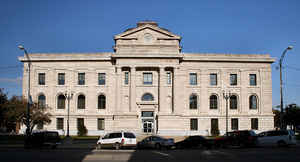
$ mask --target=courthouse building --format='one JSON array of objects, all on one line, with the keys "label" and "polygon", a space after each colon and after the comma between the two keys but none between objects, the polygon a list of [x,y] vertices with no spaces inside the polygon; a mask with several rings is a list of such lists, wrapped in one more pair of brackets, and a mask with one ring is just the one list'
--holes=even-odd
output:
[{"label": "courthouse building", "polygon": [[[62,134],[67,134],[68,106],[69,108],[70,135],[77,135],[77,128],[80,123],[84,123],[90,135],[100,135],[112,131],[129,130],[139,135],[148,134],[171,135],[191,135],[195,134],[210,135],[212,127],[219,129],[222,135],[226,129],[226,121],[228,121],[228,131],[251,129],[259,131],[274,129],[274,123],[272,109],[272,93],[271,64],[276,60],[267,54],[224,54],[202,53],[182,53],[180,43],[181,37],[172,33],[166,29],[159,27],[157,23],[150,21],[138,22],[136,27],[128,29],[122,33],[115,36],[114,52],[94,53],[81,53],[77,54],[71,53],[44,53],[28,54],[31,61],[31,95],[33,100],[46,107],[52,115],[50,125],[39,125],[36,129],[57,130]],[[28,80],[28,60],[25,56],[18,59],[24,63],[23,94],[27,98]]]}]

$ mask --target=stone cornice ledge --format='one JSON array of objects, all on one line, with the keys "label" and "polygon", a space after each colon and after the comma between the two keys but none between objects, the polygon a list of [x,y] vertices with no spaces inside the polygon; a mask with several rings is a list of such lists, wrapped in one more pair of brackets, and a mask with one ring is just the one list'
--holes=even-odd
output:
[{"label": "stone cornice ledge", "polygon": [[138,54],[122,53],[117,53],[112,55],[112,58],[183,58],[183,55],[179,54],[181,53],[175,54],[165,54],[161,53],[155,54],[143,53],[145,54]]},{"label": "stone cornice ledge", "polygon": [[[58,54],[40,53],[35,53],[33,54],[29,54],[29,56],[30,60],[34,62],[35,61],[99,61],[104,60],[102,61],[107,61],[111,60],[111,56],[113,53],[73,53],[69,53],[63,54],[65,53]],[[21,56],[17,58],[22,62],[27,62],[27,58],[23,56]]]},{"label": "stone cornice ledge", "polygon": [[196,54],[188,53],[184,53],[183,56],[183,61],[193,61],[212,62],[258,62],[271,63],[275,62],[276,59],[269,56],[271,55],[267,54],[204,54],[194,53]]}]

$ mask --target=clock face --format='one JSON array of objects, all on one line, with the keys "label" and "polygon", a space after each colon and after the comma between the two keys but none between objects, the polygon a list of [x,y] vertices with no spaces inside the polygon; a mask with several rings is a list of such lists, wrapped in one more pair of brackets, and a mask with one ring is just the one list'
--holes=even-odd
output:
[{"label": "clock face", "polygon": [[148,33],[147,32],[144,36],[144,41],[147,43],[151,43],[153,39],[152,35]]}]

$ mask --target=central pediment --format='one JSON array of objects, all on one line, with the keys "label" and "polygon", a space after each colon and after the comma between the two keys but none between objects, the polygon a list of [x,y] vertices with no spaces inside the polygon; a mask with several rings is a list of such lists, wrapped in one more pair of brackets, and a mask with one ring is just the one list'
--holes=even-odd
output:
[{"label": "central pediment", "polygon": [[180,53],[181,49],[180,44],[181,37],[170,32],[166,29],[158,27],[157,23],[152,21],[146,21],[137,23],[137,27],[128,29],[124,32],[115,36],[115,45],[114,49],[116,54],[120,54],[124,53],[128,54],[132,53],[133,54],[140,53],[138,54],[145,53],[172,53],[172,54],[176,53]]}]

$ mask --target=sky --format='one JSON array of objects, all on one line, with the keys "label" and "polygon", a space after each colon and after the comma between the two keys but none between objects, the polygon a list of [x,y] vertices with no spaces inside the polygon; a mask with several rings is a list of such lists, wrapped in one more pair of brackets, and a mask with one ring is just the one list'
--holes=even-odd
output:
[{"label": "sky", "polygon": [[288,46],[293,45],[293,49],[287,52],[283,64],[284,104],[296,103],[300,106],[300,98],[298,94],[300,90],[300,68],[298,64],[300,60],[300,0],[191,0],[187,1],[177,0],[86,0],[0,0],[0,86],[9,96],[22,95],[22,63],[18,61],[18,56],[25,54],[16,47],[21,44],[26,48],[29,53],[78,53],[101,52],[113,52],[112,46],[114,45],[113,36],[122,32],[128,28],[135,27],[138,21],[149,20],[156,21],[159,25],[182,37],[181,46],[183,47],[182,52],[205,53],[259,54],[269,54],[277,60],[272,65],[273,106],[280,105],[280,89],[278,61],[282,53]]}]

